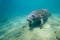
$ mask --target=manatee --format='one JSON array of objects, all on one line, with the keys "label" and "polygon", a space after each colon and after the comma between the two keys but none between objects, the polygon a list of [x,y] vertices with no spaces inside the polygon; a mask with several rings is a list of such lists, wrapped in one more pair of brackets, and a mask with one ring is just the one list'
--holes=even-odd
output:
[{"label": "manatee", "polygon": [[47,9],[38,9],[40,10],[35,10],[30,13],[27,18],[27,19],[29,26],[30,27],[34,27],[41,26],[47,22],[49,16],[51,16],[51,15],[48,11]]}]

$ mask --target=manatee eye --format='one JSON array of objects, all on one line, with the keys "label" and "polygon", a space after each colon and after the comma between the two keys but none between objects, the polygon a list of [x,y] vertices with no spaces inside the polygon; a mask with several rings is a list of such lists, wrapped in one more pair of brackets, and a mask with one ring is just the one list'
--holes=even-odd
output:
[{"label": "manatee eye", "polygon": [[35,17],[33,14],[32,17]]}]

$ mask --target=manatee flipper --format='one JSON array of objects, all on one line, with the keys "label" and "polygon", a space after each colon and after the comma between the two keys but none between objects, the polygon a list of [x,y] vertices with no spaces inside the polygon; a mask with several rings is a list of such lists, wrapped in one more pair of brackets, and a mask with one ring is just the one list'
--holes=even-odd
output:
[{"label": "manatee flipper", "polygon": [[41,25],[43,25],[44,21],[41,17]]},{"label": "manatee flipper", "polygon": [[41,22],[40,24],[40,28],[41,30],[43,23],[44,25],[44,21],[41,17],[40,22]]}]

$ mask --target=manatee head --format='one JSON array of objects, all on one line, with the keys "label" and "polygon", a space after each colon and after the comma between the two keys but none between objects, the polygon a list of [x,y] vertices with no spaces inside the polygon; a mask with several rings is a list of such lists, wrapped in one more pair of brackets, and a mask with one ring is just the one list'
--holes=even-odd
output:
[{"label": "manatee head", "polygon": [[33,24],[35,19],[36,19],[36,14],[35,16],[36,11],[33,11],[28,15],[27,20],[30,24]]}]

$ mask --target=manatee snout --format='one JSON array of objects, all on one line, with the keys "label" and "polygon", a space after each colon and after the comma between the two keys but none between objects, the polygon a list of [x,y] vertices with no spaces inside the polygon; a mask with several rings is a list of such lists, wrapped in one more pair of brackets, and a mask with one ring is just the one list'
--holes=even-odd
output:
[{"label": "manatee snout", "polygon": [[27,19],[29,26],[33,25],[35,23],[35,19],[36,19],[34,15],[30,15]]}]

